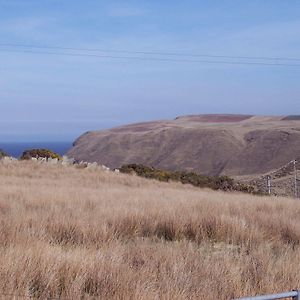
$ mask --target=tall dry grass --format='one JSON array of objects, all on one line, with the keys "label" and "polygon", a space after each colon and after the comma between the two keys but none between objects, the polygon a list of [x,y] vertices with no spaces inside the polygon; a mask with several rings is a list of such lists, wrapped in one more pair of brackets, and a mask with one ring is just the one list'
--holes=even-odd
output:
[{"label": "tall dry grass", "polygon": [[229,194],[174,184],[161,183],[131,176],[109,173],[98,170],[78,169],[71,167],[42,165],[32,162],[19,162],[6,165],[0,164],[0,289],[3,299],[18,298],[23,295],[39,298],[99,299],[228,299],[240,296],[284,291],[300,287],[300,202],[291,199],[258,197],[242,194]]}]

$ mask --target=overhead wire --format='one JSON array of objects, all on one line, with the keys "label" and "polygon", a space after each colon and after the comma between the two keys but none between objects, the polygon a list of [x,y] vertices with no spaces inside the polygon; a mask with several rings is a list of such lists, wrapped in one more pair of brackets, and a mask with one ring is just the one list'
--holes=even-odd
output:
[{"label": "overhead wire", "polygon": [[105,58],[117,59],[128,60],[153,61],[168,62],[179,62],[194,63],[217,64],[242,65],[247,65],[270,66],[275,66],[296,67],[300,67],[300,63],[298,64],[270,62],[264,62],[242,61],[238,61],[216,60],[206,60],[184,59],[169,58],[155,57],[129,56],[97,54],[81,53],[57,52],[52,51],[52,52],[47,51],[27,50],[19,50],[3,48],[0,48],[0,52],[16,53],[53,55],[59,56],[82,57]]},{"label": "overhead wire", "polygon": [[139,51],[107,49],[91,48],[66,47],[58,46],[48,46],[36,45],[24,44],[4,43],[0,43],[0,47],[8,47],[29,48],[42,49],[65,50],[79,51],[96,52],[117,53],[134,54],[153,55],[168,56],[191,57],[196,57],[219,58],[238,59],[261,60],[267,60],[272,61],[276,60],[283,61],[299,61],[300,63],[300,58],[282,57],[253,56],[244,56],[222,55],[201,54],[195,53],[186,53],[172,52],[150,51]]}]

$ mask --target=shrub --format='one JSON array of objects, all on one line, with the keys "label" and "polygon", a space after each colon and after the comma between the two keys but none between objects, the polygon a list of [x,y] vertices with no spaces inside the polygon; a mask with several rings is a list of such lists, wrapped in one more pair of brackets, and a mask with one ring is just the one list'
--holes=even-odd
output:
[{"label": "shrub", "polygon": [[28,160],[32,158],[36,158],[40,157],[45,158],[56,158],[60,160],[61,158],[62,157],[58,154],[50,150],[46,149],[33,149],[29,150],[25,150],[20,158],[22,160]]},{"label": "shrub", "polygon": [[6,152],[1,149],[0,150],[0,159],[4,157],[9,156]]},{"label": "shrub", "polygon": [[236,182],[231,178],[227,176],[211,176],[201,175],[194,172],[190,172],[178,171],[174,172],[163,170],[158,169],[151,167],[145,166],[141,164],[127,164],[120,167],[120,172],[125,173],[134,173],[139,176],[146,178],[154,179],[166,182],[171,181],[175,181],[180,182],[184,184],[190,184],[197,187],[206,187],[210,188],[214,190],[233,191],[237,191],[249,193],[255,193],[255,190],[253,186],[248,185]]}]

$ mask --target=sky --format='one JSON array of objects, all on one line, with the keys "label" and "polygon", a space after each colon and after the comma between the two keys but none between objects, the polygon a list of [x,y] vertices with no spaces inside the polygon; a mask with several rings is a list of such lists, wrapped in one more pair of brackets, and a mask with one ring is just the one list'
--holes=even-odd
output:
[{"label": "sky", "polygon": [[[239,0],[186,0],[145,1],[57,0],[0,0],[0,142],[29,141],[72,141],[85,131],[103,129],[134,122],[162,119],[171,119],[180,115],[210,113],[236,113],[270,115],[300,114],[300,65],[300,41],[300,0],[262,0],[243,1]],[[251,57],[284,58],[292,58],[295,60],[258,60]],[[285,65],[247,64],[235,64],[235,62],[281,63]],[[234,58],[207,57],[202,55],[219,56],[230,56]],[[89,49],[93,51],[81,50],[68,50],[59,48]],[[153,52],[161,54],[144,54],[135,52]],[[250,57],[242,60],[236,56]]]}]

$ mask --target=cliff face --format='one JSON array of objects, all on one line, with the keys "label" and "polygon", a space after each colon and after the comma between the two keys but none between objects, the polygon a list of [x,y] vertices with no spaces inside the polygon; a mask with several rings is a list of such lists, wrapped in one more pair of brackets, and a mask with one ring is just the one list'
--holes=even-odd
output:
[{"label": "cliff face", "polygon": [[90,162],[96,161],[112,168],[119,168],[122,164],[133,163],[139,163],[160,168],[172,170],[188,170],[210,175],[226,174],[231,176],[238,175],[244,175],[261,174],[280,167],[296,157],[300,157],[300,122],[296,117],[290,118],[283,116],[279,117],[232,115],[198,115],[178,117],[174,120],[159,121],[134,124],[119,127],[108,130],[87,132],[76,140],[72,149],[68,152],[68,156],[73,157],[77,160],[82,160]]}]

